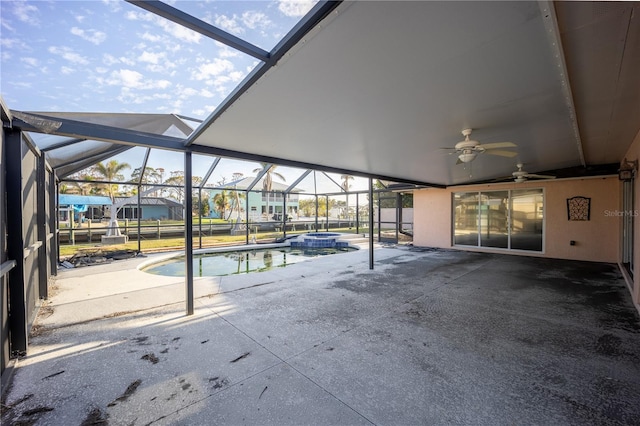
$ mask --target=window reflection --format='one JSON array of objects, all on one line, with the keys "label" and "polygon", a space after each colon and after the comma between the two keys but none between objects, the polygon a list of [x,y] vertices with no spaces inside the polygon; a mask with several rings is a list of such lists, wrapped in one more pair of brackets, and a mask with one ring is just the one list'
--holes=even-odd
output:
[{"label": "window reflection", "polygon": [[525,189],[521,190],[455,193],[453,202],[454,212],[454,245],[462,245],[535,251],[542,251],[544,209],[542,189]]},{"label": "window reflection", "polygon": [[514,190],[511,195],[512,209],[511,249],[542,251],[542,246],[543,218],[544,216],[542,190]]},{"label": "window reflection", "polygon": [[477,193],[458,193],[454,194],[454,211],[455,219],[454,244],[459,245],[469,245],[478,246],[478,206],[479,194]]},{"label": "window reflection", "polygon": [[481,193],[480,215],[481,215],[480,223],[481,233],[481,246],[486,247],[508,248],[508,209],[509,191],[496,191],[494,192],[485,192]]}]

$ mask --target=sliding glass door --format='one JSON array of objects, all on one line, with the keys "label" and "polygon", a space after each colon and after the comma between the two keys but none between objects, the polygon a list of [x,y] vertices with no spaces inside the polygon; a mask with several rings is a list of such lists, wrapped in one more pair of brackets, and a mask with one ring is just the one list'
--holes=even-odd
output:
[{"label": "sliding glass door", "polygon": [[454,218],[453,241],[454,245],[460,245],[493,248],[535,251],[543,251],[544,198],[542,189],[525,189],[519,190],[471,192],[453,193],[453,214]]}]

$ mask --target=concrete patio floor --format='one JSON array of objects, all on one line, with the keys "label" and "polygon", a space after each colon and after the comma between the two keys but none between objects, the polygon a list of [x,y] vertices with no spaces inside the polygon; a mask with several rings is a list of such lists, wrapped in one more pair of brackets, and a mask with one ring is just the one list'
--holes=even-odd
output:
[{"label": "concrete patio floor", "polygon": [[28,355],[16,361],[12,384],[3,403],[2,424],[71,425],[213,425],[424,425],[455,424],[479,425],[640,424],[640,320],[617,265],[390,246],[375,249],[376,269],[368,270],[368,250],[329,256],[263,273],[196,280],[196,315],[185,317],[183,278],[154,276],[137,270],[140,258],[60,272],[49,300],[44,303],[36,322]]}]

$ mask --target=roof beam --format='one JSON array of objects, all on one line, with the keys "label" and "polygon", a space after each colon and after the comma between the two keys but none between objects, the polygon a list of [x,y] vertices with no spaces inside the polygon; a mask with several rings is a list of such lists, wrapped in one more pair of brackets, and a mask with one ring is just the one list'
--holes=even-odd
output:
[{"label": "roof beam", "polygon": [[192,16],[160,1],[154,0],[127,0],[127,2],[146,10],[196,32],[233,48],[264,62],[268,61],[270,57],[270,53],[250,43],[220,29],[210,24]]},{"label": "roof beam", "polygon": [[305,178],[313,171],[310,169],[308,169],[285,190],[284,193],[289,193]]},{"label": "roof beam", "polygon": [[85,141],[87,139],[78,138],[74,138],[50,145],[41,149],[42,152],[46,152],[61,148]]},{"label": "roof beam", "polygon": [[440,188],[445,188],[446,185],[413,180],[409,180],[395,176],[390,176],[371,173],[361,172],[354,170],[339,168],[313,163],[294,160],[289,160],[276,157],[219,148],[200,145],[190,145],[192,146],[182,148],[191,150],[195,153],[258,162],[262,162],[303,169],[312,169],[315,171],[322,171],[339,174],[345,174],[362,177],[386,180],[429,187]]},{"label": "roof beam", "polygon": [[[84,169],[106,159],[126,151],[132,147],[129,146],[117,146],[110,150],[77,160],[71,161],[57,165],[53,169],[61,180],[65,177]],[[71,166],[74,166],[72,168],[63,173],[58,174],[58,170],[64,169]]]},{"label": "roof beam", "polygon": [[217,157],[212,164],[207,172],[203,178],[201,182],[200,188],[204,187],[206,184],[212,173],[219,163],[221,159],[220,157]]},{"label": "roof beam", "polygon": [[[131,130],[55,117],[51,117],[40,114],[14,112],[13,125],[23,131],[42,133],[114,143],[125,145],[141,146],[178,151],[184,152],[184,139],[144,132]],[[38,123],[53,123],[46,130]]]},{"label": "roof beam", "polygon": [[268,166],[264,167],[263,168],[257,175],[256,177],[246,189],[246,191],[250,191],[254,189],[253,188],[259,181],[273,166],[273,164],[268,164]]}]

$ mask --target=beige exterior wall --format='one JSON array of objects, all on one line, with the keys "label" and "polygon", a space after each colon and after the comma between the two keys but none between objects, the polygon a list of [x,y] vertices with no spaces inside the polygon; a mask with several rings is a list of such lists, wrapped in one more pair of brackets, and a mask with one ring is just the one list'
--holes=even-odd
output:
[{"label": "beige exterior wall", "polygon": [[[634,214],[634,240],[633,244],[634,250],[634,263],[636,272],[633,278],[631,291],[633,300],[640,312],[640,217]],[[625,156],[628,161],[635,161],[640,160],[640,131],[636,136]],[[634,213],[640,213],[640,184],[639,180],[640,176],[637,176],[635,185],[634,200]]]},{"label": "beige exterior wall", "polygon": [[[460,247],[459,249],[519,254],[555,258],[617,263],[620,257],[620,248],[621,220],[618,215],[621,210],[621,185],[616,176],[593,178],[560,180],[532,181],[521,183],[461,186],[444,189],[427,189],[414,192],[414,245],[418,246],[448,248],[452,248],[452,194],[456,192],[500,190],[532,188],[543,188],[545,199],[545,229],[544,252],[509,251],[492,249]],[[569,221],[567,215],[567,199],[576,196],[591,197],[590,221]],[[636,228],[636,235],[640,238],[640,222]],[[640,157],[640,143],[638,143],[638,154]],[[575,245],[570,245],[571,240],[576,241]]]}]

